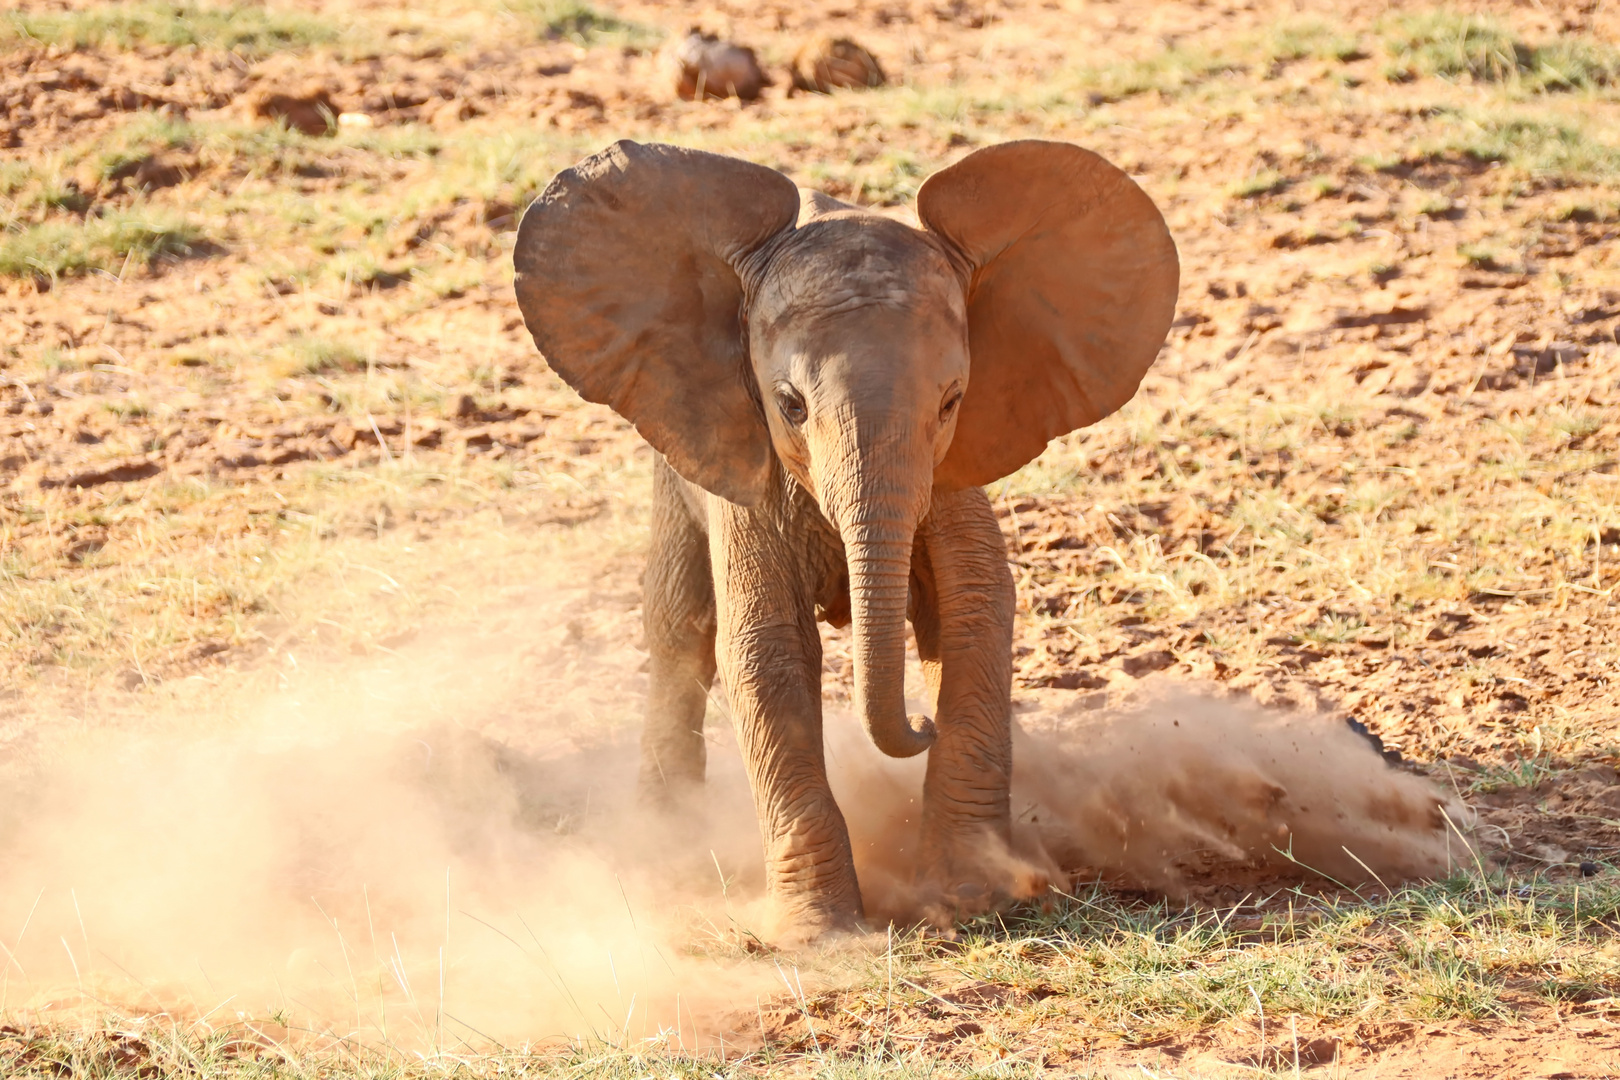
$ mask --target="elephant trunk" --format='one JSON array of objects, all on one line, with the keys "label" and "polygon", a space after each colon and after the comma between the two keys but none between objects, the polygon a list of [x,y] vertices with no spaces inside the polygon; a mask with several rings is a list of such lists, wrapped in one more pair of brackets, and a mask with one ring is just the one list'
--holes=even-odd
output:
[{"label": "elephant trunk", "polygon": [[849,570],[853,635],[856,708],[870,737],[881,752],[894,757],[910,757],[929,749],[935,738],[934,724],[927,716],[907,716],[904,692],[905,634],[913,543],[918,514],[897,512],[894,516],[867,524],[845,525],[843,530]]}]

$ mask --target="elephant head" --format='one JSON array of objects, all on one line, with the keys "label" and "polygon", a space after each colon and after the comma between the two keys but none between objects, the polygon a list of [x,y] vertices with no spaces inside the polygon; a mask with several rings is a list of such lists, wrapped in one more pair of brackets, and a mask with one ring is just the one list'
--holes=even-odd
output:
[{"label": "elephant head", "polygon": [[685,479],[733,503],[757,507],[785,473],[810,494],[843,538],[849,565],[858,711],[878,748],[894,757],[917,754],[933,741],[931,721],[906,715],[903,691],[904,636],[913,541],[935,490],[987,484],[1020,468],[1056,437],[1101,419],[1130,399],[1168,331],[1179,283],[1176,249],[1154,204],[1125,174],[1089,151],[1062,142],[1022,141],[987,147],[932,176],[918,192],[919,229],[812,195],[804,203],[788,178],[768,168],[709,153],[622,141],[559,174],[523,217],[515,249],[516,293],[527,325],[550,366],[584,397],[618,411]]}]

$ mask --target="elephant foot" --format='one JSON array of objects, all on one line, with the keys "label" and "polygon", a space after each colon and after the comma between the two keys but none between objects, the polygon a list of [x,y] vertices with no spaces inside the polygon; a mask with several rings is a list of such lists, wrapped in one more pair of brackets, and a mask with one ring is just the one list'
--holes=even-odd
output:
[{"label": "elephant foot", "polygon": [[789,899],[773,899],[769,909],[764,936],[771,945],[788,949],[824,944],[843,937],[868,932],[859,912],[812,903],[797,902]]},{"label": "elephant foot", "polygon": [[923,885],[918,892],[916,917],[927,936],[956,940],[958,925],[987,915],[1004,913],[1031,900],[1049,894],[1048,879],[1043,875],[1036,878],[1004,881],[993,884],[957,881],[951,884],[931,883]]},{"label": "elephant foot", "polygon": [[948,926],[958,921],[1008,909],[1020,903],[1048,894],[1053,880],[1062,878],[1059,869],[1043,856],[1029,857],[1013,852],[999,836],[987,829],[970,838],[955,838],[955,842],[931,845],[935,854],[926,861],[919,877],[926,921],[936,926]]},{"label": "elephant foot", "polygon": [[637,803],[643,809],[660,815],[679,818],[692,817],[701,817],[705,808],[705,784],[701,779],[694,781],[683,778],[668,779],[657,775],[648,776],[644,773],[637,783]]}]

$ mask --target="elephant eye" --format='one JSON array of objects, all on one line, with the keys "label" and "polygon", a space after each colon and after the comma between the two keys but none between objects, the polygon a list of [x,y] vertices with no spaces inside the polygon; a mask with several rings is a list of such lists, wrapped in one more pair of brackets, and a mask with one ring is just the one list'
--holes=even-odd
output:
[{"label": "elephant eye", "polygon": [[953,388],[947,395],[940,409],[940,418],[942,422],[949,420],[962,399],[962,392],[958,389]]},{"label": "elephant eye", "polygon": [[778,406],[784,418],[795,427],[802,425],[807,418],[807,411],[802,398],[796,390],[786,385],[776,388],[776,397]]}]

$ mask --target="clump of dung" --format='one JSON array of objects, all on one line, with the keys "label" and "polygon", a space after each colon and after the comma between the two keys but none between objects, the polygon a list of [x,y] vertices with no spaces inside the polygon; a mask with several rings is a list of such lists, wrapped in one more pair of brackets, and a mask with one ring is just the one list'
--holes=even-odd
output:
[{"label": "clump of dung", "polygon": [[799,92],[829,93],[838,88],[871,88],[885,86],[887,79],[879,62],[867,49],[851,39],[841,37],[819,36],[805,43],[795,54],[790,71],[791,86],[790,93]]},{"label": "clump of dung", "polygon": [[721,39],[716,35],[693,27],[686,36],[675,41],[665,50],[665,62],[672,75],[677,96],[684,100],[715,100],[734,97],[743,101],[755,101],[772,81],[760,66],[753,49]]}]

